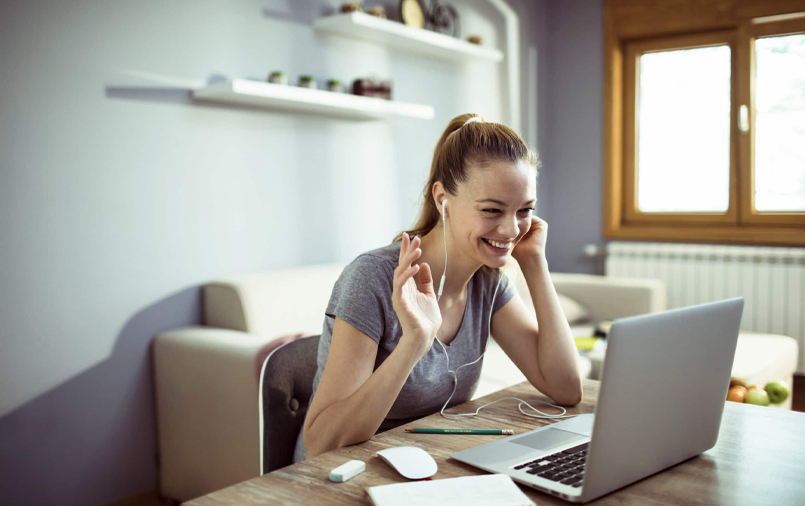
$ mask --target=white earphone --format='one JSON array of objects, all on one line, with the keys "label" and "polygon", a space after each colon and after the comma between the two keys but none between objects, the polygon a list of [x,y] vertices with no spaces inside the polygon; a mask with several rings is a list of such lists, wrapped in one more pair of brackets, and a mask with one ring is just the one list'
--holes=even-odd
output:
[{"label": "white earphone", "polygon": [[[527,417],[553,419],[573,417],[577,415],[566,415],[566,411],[563,407],[539,400],[536,401],[559,409],[563,412],[556,415],[547,414],[535,408],[525,401],[521,399],[513,397],[505,397],[479,407],[474,413],[447,414],[443,413],[456,391],[458,382],[457,377],[457,372],[463,368],[474,364],[481,360],[485,354],[486,350],[475,360],[461,366],[454,371],[450,369],[449,362],[449,356],[445,346],[435,335],[434,340],[440,345],[444,352],[447,363],[446,367],[448,372],[453,375],[454,383],[453,390],[439,413],[444,417],[463,417],[476,416],[483,408],[504,400],[511,399],[519,401],[518,410]],[[446,211],[447,199],[443,199],[442,204],[443,238],[445,253],[445,257],[444,268],[437,296],[437,301],[440,300],[446,278],[447,262],[446,231]],[[495,300],[503,273],[499,273],[497,285],[493,294],[488,321],[487,336],[487,346],[489,336],[491,336],[491,323]],[[523,411],[523,405],[527,406],[539,415],[530,414]]]},{"label": "white earphone", "polygon": [[437,296],[437,300],[439,300],[442,294],[443,289],[446,277],[447,261],[446,236],[446,209],[447,199],[443,199],[442,204],[442,210],[443,232],[443,239],[445,251],[445,263],[444,268],[439,287]]}]

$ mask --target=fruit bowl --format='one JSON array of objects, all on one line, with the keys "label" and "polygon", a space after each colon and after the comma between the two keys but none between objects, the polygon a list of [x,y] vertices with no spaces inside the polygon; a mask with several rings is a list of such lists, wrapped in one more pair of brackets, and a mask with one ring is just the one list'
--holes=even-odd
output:
[{"label": "fruit bowl", "polygon": [[769,382],[762,388],[756,385],[748,385],[744,378],[736,377],[731,377],[726,401],[766,406],[783,403],[787,399],[790,394],[787,384],[782,381],[775,381]]}]

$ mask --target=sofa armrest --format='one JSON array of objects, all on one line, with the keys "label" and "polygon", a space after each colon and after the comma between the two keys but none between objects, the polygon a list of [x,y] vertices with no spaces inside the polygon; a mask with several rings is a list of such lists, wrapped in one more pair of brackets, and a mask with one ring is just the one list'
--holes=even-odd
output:
[{"label": "sofa armrest", "polygon": [[255,361],[268,340],[262,336],[232,330],[203,327],[188,327],[158,334],[154,343],[154,365],[160,456],[160,488],[164,496],[183,501],[191,499],[259,475],[259,435],[258,384],[255,374]]},{"label": "sofa armrest", "polygon": [[662,311],[666,310],[666,287],[664,281],[652,279],[622,278],[582,274],[552,273],[552,279],[557,292],[575,300],[586,308],[589,312],[589,321],[594,322]]}]

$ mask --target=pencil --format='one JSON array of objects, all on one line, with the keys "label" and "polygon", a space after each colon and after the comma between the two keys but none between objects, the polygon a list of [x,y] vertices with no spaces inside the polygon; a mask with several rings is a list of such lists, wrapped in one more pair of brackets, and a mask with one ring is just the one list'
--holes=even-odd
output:
[{"label": "pencil", "polygon": [[450,429],[428,428],[408,428],[404,431],[411,433],[440,434],[463,434],[486,435],[513,435],[514,431],[510,429]]}]

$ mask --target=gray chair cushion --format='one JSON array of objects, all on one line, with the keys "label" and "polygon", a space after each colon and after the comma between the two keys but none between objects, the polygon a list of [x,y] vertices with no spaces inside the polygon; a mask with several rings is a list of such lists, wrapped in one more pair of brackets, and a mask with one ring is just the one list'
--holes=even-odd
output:
[{"label": "gray chair cushion", "polygon": [[317,367],[317,350],[320,336],[312,336],[293,341],[276,349],[267,357],[261,382],[262,410],[262,472],[267,473],[291,464],[298,434],[303,425],[312,392],[312,385]]}]

